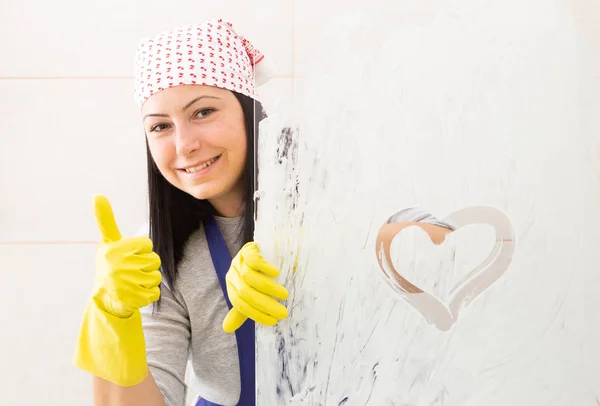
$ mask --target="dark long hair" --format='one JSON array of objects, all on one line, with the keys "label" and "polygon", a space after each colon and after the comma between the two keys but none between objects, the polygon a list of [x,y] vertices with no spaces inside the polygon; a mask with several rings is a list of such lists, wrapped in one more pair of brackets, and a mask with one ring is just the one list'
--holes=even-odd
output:
[{"label": "dark long hair", "polygon": [[[200,200],[177,188],[165,179],[158,169],[152,157],[146,139],[149,205],[149,237],[153,243],[154,250],[161,259],[161,270],[164,282],[173,289],[178,275],[178,265],[182,257],[184,246],[190,235],[198,228],[205,217],[214,213],[214,209],[207,200]],[[253,240],[254,226],[254,196],[256,184],[254,169],[256,148],[255,144],[258,134],[258,127],[261,120],[266,117],[261,103],[247,96],[233,92],[242,107],[247,141],[247,152],[243,180],[245,187],[244,210],[240,239],[244,243]],[[154,305],[154,310],[158,311],[160,307],[160,298]]]}]

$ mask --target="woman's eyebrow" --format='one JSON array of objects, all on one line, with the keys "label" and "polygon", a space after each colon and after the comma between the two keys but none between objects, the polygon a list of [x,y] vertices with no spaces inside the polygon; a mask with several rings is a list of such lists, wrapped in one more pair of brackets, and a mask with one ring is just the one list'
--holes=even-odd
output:
[{"label": "woman's eyebrow", "polygon": [[143,121],[144,120],[149,117],[168,117],[168,115],[166,114],[161,114],[151,113],[153,114],[148,114],[143,117]]}]

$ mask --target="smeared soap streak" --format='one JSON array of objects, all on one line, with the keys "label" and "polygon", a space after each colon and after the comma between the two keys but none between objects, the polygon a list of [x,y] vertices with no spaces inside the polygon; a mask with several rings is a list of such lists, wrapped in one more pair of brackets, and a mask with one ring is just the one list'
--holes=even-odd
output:
[{"label": "smeared soap streak", "polygon": [[[280,280],[290,289],[290,318],[274,328],[257,328],[258,405],[348,405],[473,406],[587,405],[597,394],[598,366],[584,362],[584,356],[598,349],[582,340],[593,325],[588,286],[598,286],[600,265],[598,227],[599,214],[592,161],[587,151],[591,134],[579,126],[577,37],[569,19],[554,4],[538,0],[531,2],[480,2],[469,0],[429,4],[431,19],[398,22],[389,8],[360,8],[360,12],[330,18],[310,59],[319,62],[315,74],[305,79],[306,103],[291,125],[287,117],[272,114],[261,130],[259,185],[262,192],[258,216],[257,238],[266,257],[281,266]],[[513,221],[519,243],[512,268],[504,279],[468,306],[453,329],[445,334],[428,325],[421,316],[398,300],[384,284],[376,264],[371,233],[394,212],[405,207],[425,207],[441,218],[456,209],[475,204],[492,204],[506,212]],[[458,242],[453,259],[423,259],[421,264],[440,267],[436,289],[447,287],[467,273],[472,250],[482,245],[462,246]],[[290,127],[296,154],[278,154],[287,141],[280,136],[283,127]],[[298,270],[293,272],[293,257],[299,245]],[[558,298],[564,298],[559,313],[555,305]]]}]

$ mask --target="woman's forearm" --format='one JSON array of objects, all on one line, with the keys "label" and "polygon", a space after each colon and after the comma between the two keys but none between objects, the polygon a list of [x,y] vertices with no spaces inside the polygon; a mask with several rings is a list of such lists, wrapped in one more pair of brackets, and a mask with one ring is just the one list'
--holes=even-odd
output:
[{"label": "woman's forearm", "polygon": [[151,373],[149,373],[147,377],[140,383],[136,385],[127,387],[117,385],[98,377],[93,376],[93,385],[92,383],[94,406],[165,406],[165,401]]}]

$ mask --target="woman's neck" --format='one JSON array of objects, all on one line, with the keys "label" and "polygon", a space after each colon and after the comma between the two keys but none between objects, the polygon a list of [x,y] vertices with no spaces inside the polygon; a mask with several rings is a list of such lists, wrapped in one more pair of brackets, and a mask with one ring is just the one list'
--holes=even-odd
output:
[{"label": "woman's neck", "polygon": [[242,215],[244,211],[244,196],[243,189],[239,188],[235,188],[226,194],[209,200],[210,203],[219,216],[232,218],[233,217],[238,217]]}]

